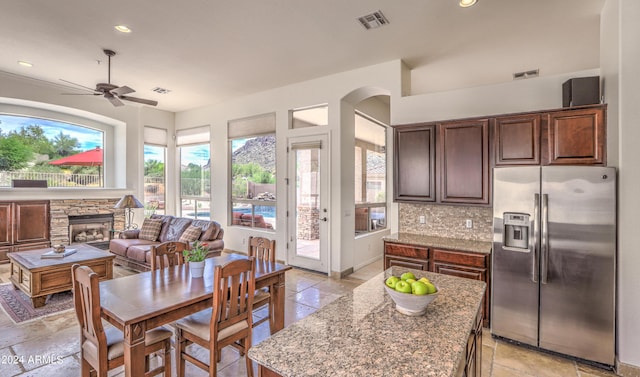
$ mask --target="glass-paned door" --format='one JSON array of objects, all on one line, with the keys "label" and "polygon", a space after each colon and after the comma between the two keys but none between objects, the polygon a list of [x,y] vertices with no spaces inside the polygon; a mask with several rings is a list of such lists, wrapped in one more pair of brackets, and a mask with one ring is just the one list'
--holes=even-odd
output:
[{"label": "glass-paned door", "polygon": [[289,140],[289,154],[288,221],[289,225],[288,244],[288,263],[292,265],[325,273],[329,272],[328,263],[328,226],[329,222],[328,203],[328,151],[327,136],[319,136],[294,138]]}]

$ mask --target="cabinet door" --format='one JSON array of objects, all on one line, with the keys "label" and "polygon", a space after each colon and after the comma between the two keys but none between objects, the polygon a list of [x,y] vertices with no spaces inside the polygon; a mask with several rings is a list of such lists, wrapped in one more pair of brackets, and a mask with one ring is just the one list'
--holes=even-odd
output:
[{"label": "cabinet door", "polygon": [[495,119],[493,138],[493,142],[495,154],[495,166],[522,165],[540,165],[540,134],[541,114],[529,114],[527,115],[520,115],[500,117]]},{"label": "cabinet door", "polygon": [[49,201],[22,201],[14,203],[14,243],[24,243],[45,242],[49,242]]},{"label": "cabinet door", "polygon": [[415,125],[411,126],[403,126],[394,128],[394,201],[413,201],[430,202],[435,201],[435,125]]},{"label": "cabinet door", "polygon": [[547,131],[547,146],[548,160],[545,164],[554,165],[572,165],[576,164],[601,165],[606,165],[605,144],[606,111],[604,105],[593,108],[553,112],[548,114]]},{"label": "cabinet door", "polygon": [[489,157],[489,122],[486,118],[444,123],[440,125],[439,139],[440,179],[439,203],[489,204],[490,200],[489,184],[490,180]]},{"label": "cabinet door", "polygon": [[0,246],[12,244],[12,203],[0,203]]}]

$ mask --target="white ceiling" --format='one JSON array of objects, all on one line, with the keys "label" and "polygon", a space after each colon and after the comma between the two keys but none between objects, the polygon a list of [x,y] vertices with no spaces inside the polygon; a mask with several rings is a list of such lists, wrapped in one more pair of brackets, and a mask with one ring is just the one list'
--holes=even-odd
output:
[{"label": "white ceiling", "polygon": [[[299,0],[221,1],[210,0],[100,1],[78,0],[30,0],[26,1],[3,1],[0,13],[0,70],[62,84],[61,78],[89,87],[107,81],[107,64],[102,48],[114,49],[118,54],[112,59],[112,83],[136,89],[131,95],[159,101],[158,109],[180,111],[215,103],[234,97],[400,58],[412,69],[412,95],[510,81],[514,72],[540,69],[541,77],[599,67],[599,15],[605,0],[479,0],[475,7],[464,9],[457,5],[458,0]],[[358,17],[381,9],[391,24],[367,31],[356,21]],[[129,34],[118,33],[112,27],[124,23],[134,31]],[[170,89],[170,93],[162,95],[150,91],[155,87]],[[18,66],[17,60],[31,61],[33,68]],[[61,86],[61,92],[72,90]]]}]

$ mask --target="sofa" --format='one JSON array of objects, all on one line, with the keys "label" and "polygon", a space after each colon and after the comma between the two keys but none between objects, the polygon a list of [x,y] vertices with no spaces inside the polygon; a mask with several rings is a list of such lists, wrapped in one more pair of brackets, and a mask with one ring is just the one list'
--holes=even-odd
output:
[{"label": "sofa", "polygon": [[202,220],[154,214],[145,219],[141,228],[120,232],[119,236],[110,240],[109,251],[115,255],[114,263],[138,271],[149,271],[151,266],[150,250],[151,246],[170,241],[180,241],[192,244],[196,241],[206,243],[209,250],[207,257],[220,255],[224,247],[223,235],[224,231],[216,221]]}]

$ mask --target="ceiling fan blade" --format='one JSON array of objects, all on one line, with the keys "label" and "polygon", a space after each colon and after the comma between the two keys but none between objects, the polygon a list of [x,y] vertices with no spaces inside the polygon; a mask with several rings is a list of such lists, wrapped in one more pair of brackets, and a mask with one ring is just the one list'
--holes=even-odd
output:
[{"label": "ceiling fan blade", "polygon": [[136,91],[127,86],[123,86],[121,87],[116,88],[110,91],[112,92],[112,93],[118,96],[120,96],[131,93],[135,92]]},{"label": "ceiling fan blade", "polygon": [[94,88],[90,88],[73,82],[62,79],[60,79],[60,80],[69,84],[71,84],[82,88],[92,92],[93,93],[100,94],[102,93],[97,92]]},{"label": "ceiling fan blade", "polygon": [[103,94],[101,93],[59,93],[62,95],[90,95],[97,96]]},{"label": "ceiling fan blade", "polygon": [[119,100],[118,97],[115,96],[110,93],[105,93],[104,97],[108,99],[113,105],[117,107],[120,106],[124,106],[124,103]]},{"label": "ceiling fan blade", "polygon": [[155,106],[159,103],[157,101],[139,98],[127,96],[120,96],[119,98],[123,100],[145,104],[153,106]]}]

